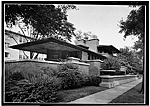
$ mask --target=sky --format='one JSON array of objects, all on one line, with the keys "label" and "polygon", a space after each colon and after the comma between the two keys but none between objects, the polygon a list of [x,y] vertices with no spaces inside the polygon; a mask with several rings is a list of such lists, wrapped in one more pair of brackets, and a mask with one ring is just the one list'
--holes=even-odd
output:
[{"label": "sky", "polygon": [[[76,31],[80,30],[83,32],[89,32],[89,31],[98,36],[99,41],[99,45],[112,45],[116,47],[118,49],[123,48],[126,46],[130,47],[134,45],[134,42],[138,39],[134,37],[127,37],[124,41],[123,37],[124,33],[119,33],[120,28],[119,28],[118,24],[121,19],[126,20],[127,16],[133,8],[128,6],[129,5],[77,5],[75,6],[79,9],[77,10],[69,10],[67,13],[68,17],[68,22],[72,23],[76,29]],[[18,32],[19,28],[14,27],[11,31]],[[74,39],[73,38],[71,43],[75,44],[74,43]],[[5,28],[7,29],[6,26]]]},{"label": "sky", "polygon": [[121,19],[126,20],[127,16],[133,8],[128,6],[128,5],[107,5],[76,5],[76,7],[80,10],[70,10],[67,12],[68,16],[68,22],[71,22],[77,30],[81,30],[83,32],[89,32],[89,31],[98,36],[100,46],[101,45],[112,45],[119,49],[119,48],[123,48],[126,46],[133,46],[135,41],[138,39],[134,37],[127,37],[124,41],[123,38],[124,33],[119,33],[120,28],[119,27],[117,24],[119,24],[119,22]]}]

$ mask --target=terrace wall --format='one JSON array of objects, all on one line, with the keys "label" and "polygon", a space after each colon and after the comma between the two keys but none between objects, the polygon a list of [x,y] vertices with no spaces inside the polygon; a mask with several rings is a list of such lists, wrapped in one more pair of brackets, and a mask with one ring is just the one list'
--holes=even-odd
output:
[{"label": "terrace wall", "polygon": [[[13,72],[18,71],[22,71],[36,73],[34,72],[39,73],[40,73],[44,74],[44,70],[48,69],[50,71],[56,71],[57,73],[58,69],[58,65],[59,66],[62,64],[64,64],[64,61],[63,63],[61,62],[47,61],[31,60],[16,60],[14,61],[6,61],[5,64],[5,70]],[[71,62],[70,60],[70,63],[78,65],[80,71],[84,73],[82,74],[89,74],[89,64],[80,62]]]},{"label": "terrace wall", "polygon": [[102,79],[102,83],[100,83],[100,86],[102,86],[110,88],[120,85],[126,83],[133,81],[135,81],[137,79],[137,75],[125,75],[115,76],[103,75],[105,76],[100,76]]},{"label": "terrace wall", "polygon": [[89,64],[90,64],[89,70],[89,74],[92,75],[100,76],[101,65],[103,62],[103,61],[96,59],[98,60],[90,60],[84,61]]}]

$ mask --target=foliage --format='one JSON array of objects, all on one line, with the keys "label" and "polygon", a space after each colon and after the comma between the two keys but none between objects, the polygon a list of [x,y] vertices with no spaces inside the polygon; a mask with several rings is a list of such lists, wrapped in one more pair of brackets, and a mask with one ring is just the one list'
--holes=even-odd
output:
[{"label": "foliage", "polygon": [[124,37],[126,38],[127,36],[132,35],[138,36],[139,39],[143,41],[142,42],[144,41],[145,31],[145,6],[140,6],[139,9],[135,10],[137,9],[132,10],[129,14],[126,21],[121,20],[120,22],[120,26],[121,30],[119,31],[120,33],[124,32],[125,33]]},{"label": "foliage", "polygon": [[68,62],[69,63],[60,64],[62,65],[58,66],[59,73],[60,72],[62,72],[68,70],[73,70],[78,71],[78,67],[79,69],[78,65],[73,64]]},{"label": "foliage", "polygon": [[32,63],[24,63],[20,62],[22,63],[6,63],[5,66],[5,79],[7,80],[11,74],[18,72],[26,79],[30,81],[31,83],[35,83],[37,79],[38,80],[40,78],[52,77],[56,75],[57,71],[57,70],[54,69],[47,64],[43,64],[41,63],[40,65]]},{"label": "foliage", "polygon": [[18,72],[14,72],[13,74],[12,72],[8,79],[11,80],[18,81],[24,79],[24,77],[22,73]]},{"label": "foliage", "polygon": [[92,76],[89,76],[90,87],[91,86],[99,86],[99,85],[101,82],[101,78],[98,76],[90,75]]},{"label": "foliage", "polygon": [[78,67],[77,66],[70,63],[65,64],[61,65],[59,71],[57,75],[57,77],[61,79],[62,83],[62,89],[69,89],[76,88],[81,86],[82,76],[80,71],[78,71]]},{"label": "foliage", "polygon": [[98,39],[97,35],[93,34],[91,33],[93,32],[88,31],[90,32],[83,32],[80,30],[75,33],[76,37],[75,35],[76,40],[81,40],[82,39],[86,40],[93,39]]},{"label": "foliage", "polygon": [[117,57],[122,61],[127,64],[126,65],[126,66],[130,66],[131,68],[133,68],[131,67],[136,68],[136,70],[140,71],[143,70],[143,65],[141,60],[135,50],[131,50],[127,47],[123,48],[120,49],[121,53],[121,55],[120,53]]},{"label": "foliage", "polygon": [[34,102],[38,103],[40,102],[44,103],[53,102],[57,99],[57,92],[59,88],[56,82],[56,79],[50,79],[52,80],[48,79],[50,80],[44,79],[40,81],[42,82],[31,83],[27,80],[25,79],[23,80],[16,81],[14,80],[10,80],[6,82],[5,95],[5,101],[8,102]]},{"label": "foliage", "polygon": [[[13,4],[5,4],[5,20],[7,27],[13,27],[11,26],[16,25],[19,23],[24,23],[26,27],[32,26],[33,30],[33,35],[35,35],[35,38],[43,38],[51,36],[61,37],[62,36],[65,39],[70,41],[75,29],[71,23],[69,22],[67,22],[67,16],[66,11],[70,9],[75,9],[76,7],[72,5],[59,6],[59,8],[58,8],[53,5],[42,5],[44,4],[31,5]],[[61,36],[59,36],[60,34]],[[39,37],[40,36],[42,37]]]},{"label": "foliage", "polygon": [[60,66],[60,70],[57,75],[57,77],[61,79],[62,85],[62,89],[70,89],[77,88],[85,86],[99,86],[99,85],[101,82],[101,78],[98,76],[94,76],[81,74],[83,73],[79,71],[77,66],[73,64],[69,63],[66,64],[64,64]]},{"label": "foliage", "polygon": [[102,69],[107,69],[105,70],[109,69],[116,70],[116,71],[120,70],[121,62],[120,60],[115,57],[110,57],[106,59],[105,59],[103,64],[101,65]]},{"label": "foliage", "polygon": [[125,39],[128,35],[129,36],[133,35],[138,37],[138,41],[136,41],[133,48],[136,50],[138,50],[139,58],[142,59],[143,55],[144,44],[145,30],[145,6],[139,6],[139,8],[137,9],[132,10],[129,14],[126,21],[121,20],[120,23],[119,27],[121,28],[119,32],[120,33],[124,33],[122,32],[126,33],[124,35]]},{"label": "foliage", "polygon": [[98,76],[90,76],[82,74],[78,69],[78,66],[74,64],[69,63],[65,63],[67,64],[60,65],[59,70],[58,72],[47,73],[52,70],[51,69],[46,67],[41,68],[43,73],[35,72],[33,70],[32,74],[28,69],[26,72],[19,70],[14,71],[8,70],[8,66],[6,69],[7,69],[6,72],[7,80],[5,80],[5,101],[8,102],[27,102],[44,103],[53,102],[57,101],[58,96],[57,94],[59,90],[64,89],[70,89],[82,87],[87,86],[99,86],[99,83],[101,83],[101,78]]}]

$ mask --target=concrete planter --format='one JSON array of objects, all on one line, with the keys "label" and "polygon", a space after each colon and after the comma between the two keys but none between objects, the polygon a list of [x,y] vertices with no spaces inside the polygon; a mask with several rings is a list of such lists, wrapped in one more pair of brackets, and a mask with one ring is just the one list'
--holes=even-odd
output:
[{"label": "concrete planter", "polygon": [[103,75],[105,76],[100,76],[102,79],[102,83],[101,81],[100,86],[102,86],[110,88],[114,87],[118,85],[119,85],[133,81],[135,81],[137,79],[137,75],[123,75],[115,76]]}]

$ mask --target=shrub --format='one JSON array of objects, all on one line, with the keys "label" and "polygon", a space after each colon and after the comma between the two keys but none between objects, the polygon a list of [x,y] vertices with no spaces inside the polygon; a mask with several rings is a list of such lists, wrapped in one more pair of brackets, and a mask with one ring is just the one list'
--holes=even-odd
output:
[{"label": "shrub", "polygon": [[118,70],[116,71],[120,70],[121,62],[119,61],[120,60],[114,57],[111,57],[107,58],[105,61],[104,59],[104,63],[101,65],[102,69],[106,69],[107,71],[107,69]]},{"label": "shrub", "polygon": [[24,79],[25,79],[22,73],[20,72],[15,72],[11,73],[8,77],[8,80],[14,80],[18,81]]},{"label": "shrub", "polygon": [[50,67],[42,67],[41,70],[42,70],[44,74],[48,75],[50,77],[56,76],[57,72],[56,70]]},{"label": "shrub", "polygon": [[76,74],[78,73],[74,70],[70,70],[72,69],[61,72],[58,73],[57,77],[61,79],[62,84],[62,88],[64,89],[75,88],[80,86],[80,82],[79,75]]},{"label": "shrub", "polygon": [[51,78],[45,79],[39,78],[41,79],[42,79],[42,80],[36,83],[31,83],[27,80],[23,79],[25,80],[14,81],[16,80],[11,80],[6,82],[5,95],[5,101],[8,102],[44,102],[42,103],[47,102],[55,102],[56,99],[57,101],[57,93],[58,89],[60,89],[58,85],[59,85],[59,84],[55,82],[59,80],[56,78]]},{"label": "shrub", "polygon": [[99,76],[95,76],[93,75],[88,77],[89,79],[88,84],[89,82],[90,86],[99,86],[99,85],[101,82],[101,78]]},{"label": "shrub", "polygon": [[61,72],[72,69],[72,70],[77,71],[78,71],[78,65],[77,65],[70,63],[63,63],[65,64],[60,64],[62,65],[58,66],[59,72]]},{"label": "shrub", "polygon": [[62,88],[65,89],[70,89],[80,87],[82,86],[82,75],[80,71],[78,70],[78,66],[70,63],[68,63],[61,65],[59,68],[59,72],[57,73],[57,77],[61,79],[62,84]]}]

